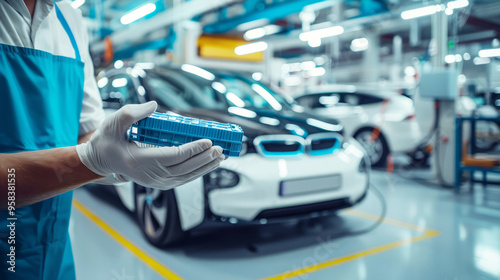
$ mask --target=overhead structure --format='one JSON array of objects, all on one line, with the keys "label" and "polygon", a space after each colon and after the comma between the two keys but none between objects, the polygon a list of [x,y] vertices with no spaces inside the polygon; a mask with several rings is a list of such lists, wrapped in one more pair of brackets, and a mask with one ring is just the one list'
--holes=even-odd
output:
[{"label": "overhead structure", "polygon": [[[147,34],[169,26],[184,20],[188,20],[199,14],[228,5],[234,2],[238,2],[235,0],[223,0],[213,1],[196,0],[185,2],[177,6],[157,14],[156,16],[146,21],[140,22],[133,26],[115,32],[108,37],[113,46],[130,46],[137,42]],[[103,53],[105,49],[105,43],[104,41],[91,44],[91,51],[94,53]]]}]

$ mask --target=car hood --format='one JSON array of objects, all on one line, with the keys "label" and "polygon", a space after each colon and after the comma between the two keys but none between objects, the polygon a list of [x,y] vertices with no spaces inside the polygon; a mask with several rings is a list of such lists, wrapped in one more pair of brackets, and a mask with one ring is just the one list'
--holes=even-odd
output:
[{"label": "car hood", "polygon": [[244,131],[245,137],[254,138],[260,135],[287,134],[300,136],[305,138],[308,135],[316,133],[333,132],[343,134],[343,126],[335,119],[320,117],[307,113],[300,113],[290,110],[284,110],[278,113],[270,110],[258,110],[252,111],[242,108],[232,107],[228,109],[212,110],[195,108],[188,110],[168,110],[164,109],[163,112],[170,111],[185,116],[224,123],[231,123],[239,125]]}]

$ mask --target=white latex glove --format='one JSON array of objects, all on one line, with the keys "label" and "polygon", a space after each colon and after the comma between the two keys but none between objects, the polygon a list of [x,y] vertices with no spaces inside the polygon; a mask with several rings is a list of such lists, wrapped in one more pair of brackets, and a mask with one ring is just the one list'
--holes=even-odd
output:
[{"label": "white latex glove", "polygon": [[130,180],[144,186],[166,190],[183,184],[193,180],[215,169],[225,157],[222,153],[222,148],[218,146],[212,147],[212,142],[207,139],[198,140],[178,147],[140,148],[134,143],[127,140],[126,133],[129,127],[134,123],[150,115],[156,110],[157,105],[154,101],[139,105],[127,105],[105,119],[87,143],[77,145],[76,149],[80,159],[85,166],[98,175],[107,176],[113,173],[119,174],[126,180]]},{"label": "white latex glove", "polygon": [[112,185],[120,183],[122,183],[130,181],[130,180],[125,179],[123,176],[115,173],[111,173],[113,174],[108,175],[105,177],[93,181],[91,182],[95,184],[106,185]]}]

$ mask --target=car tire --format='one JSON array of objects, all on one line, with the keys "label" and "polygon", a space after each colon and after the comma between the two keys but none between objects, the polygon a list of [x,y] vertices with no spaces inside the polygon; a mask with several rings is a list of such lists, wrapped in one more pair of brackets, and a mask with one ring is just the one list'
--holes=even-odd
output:
[{"label": "car tire", "polygon": [[386,165],[387,158],[390,152],[387,142],[383,134],[380,132],[377,138],[374,142],[371,142],[371,136],[375,129],[376,128],[372,128],[366,127],[368,128],[363,128],[359,130],[354,134],[354,138],[364,147],[367,152],[371,162],[371,167],[380,167]]},{"label": "car tire", "polygon": [[134,183],[135,211],[136,217],[140,226],[141,230],[148,241],[153,245],[160,248],[166,247],[182,240],[186,234],[181,227],[175,194],[173,189],[165,191],[144,187]]}]

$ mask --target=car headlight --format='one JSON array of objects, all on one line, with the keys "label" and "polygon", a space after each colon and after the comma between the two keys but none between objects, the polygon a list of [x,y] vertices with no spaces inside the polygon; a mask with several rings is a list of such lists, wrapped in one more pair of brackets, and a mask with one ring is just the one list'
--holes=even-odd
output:
[{"label": "car headlight", "polygon": [[205,175],[204,178],[205,185],[207,189],[222,188],[230,188],[236,186],[239,182],[239,175],[235,172],[223,168],[219,168]]}]

